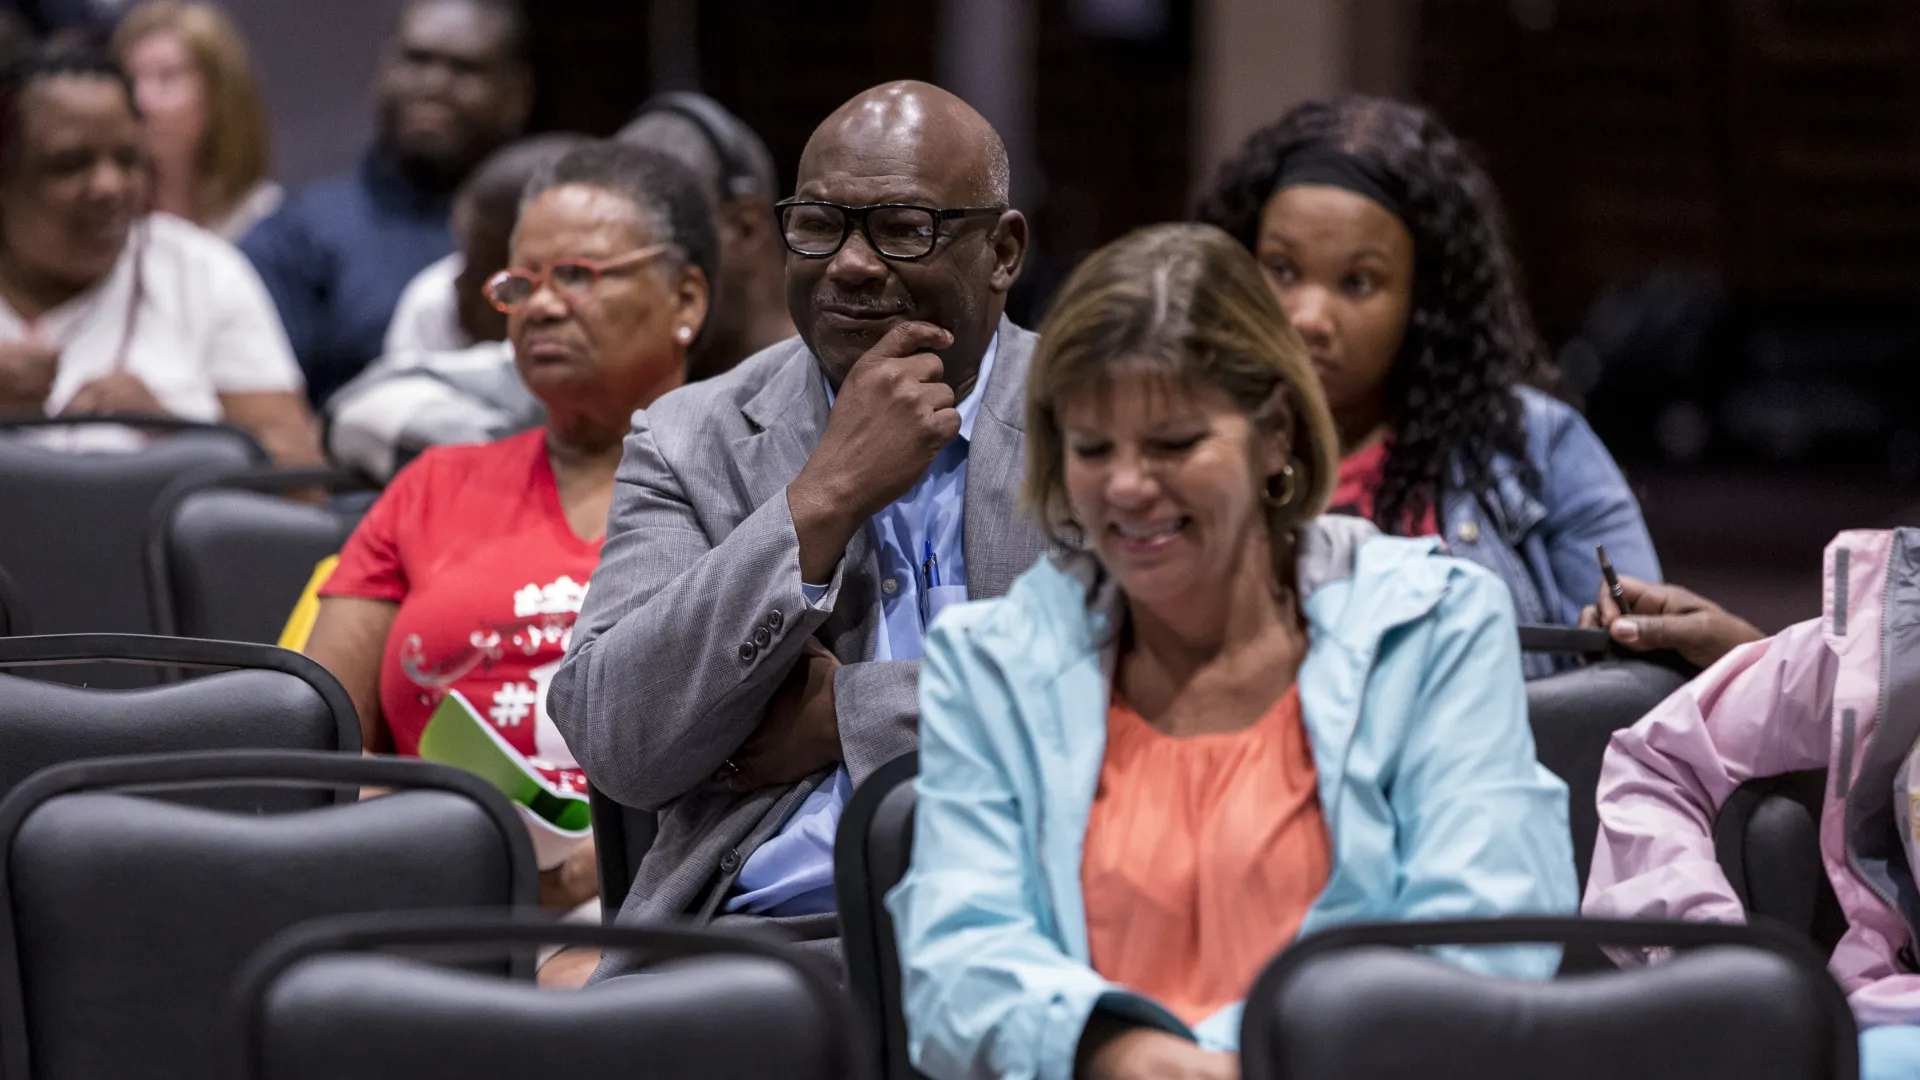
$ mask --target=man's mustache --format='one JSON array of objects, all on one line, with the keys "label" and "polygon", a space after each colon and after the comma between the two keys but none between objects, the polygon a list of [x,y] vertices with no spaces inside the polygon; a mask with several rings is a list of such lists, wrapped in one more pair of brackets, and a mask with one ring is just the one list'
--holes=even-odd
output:
[{"label": "man's mustache", "polygon": [[815,309],[862,318],[884,318],[907,314],[910,310],[909,305],[854,296],[831,295],[816,298]]}]

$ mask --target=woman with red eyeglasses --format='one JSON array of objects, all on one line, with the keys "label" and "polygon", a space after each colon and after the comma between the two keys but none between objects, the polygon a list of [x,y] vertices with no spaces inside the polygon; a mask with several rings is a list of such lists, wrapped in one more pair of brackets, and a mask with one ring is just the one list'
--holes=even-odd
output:
[{"label": "woman with red eyeglasses", "polygon": [[[512,244],[510,265],[487,283],[488,298],[506,314],[518,372],[546,408],[546,426],[486,445],[430,448],[401,471],[350,538],[325,586],[306,652],[338,677],[356,704],[367,749],[416,756],[422,732],[438,705],[455,691],[510,744],[557,783],[583,790],[584,780],[545,711],[547,681],[560,662],[603,542],[616,471],[632,414],[684,382],[686,354],[702,328],[719,249],[700,181],[680,164],[647,149],[597,142],[568,153],[530,184]],[[595,895],[596,873],[590,841],[570,852],[542,851],[542,903],[570,909]]]}]

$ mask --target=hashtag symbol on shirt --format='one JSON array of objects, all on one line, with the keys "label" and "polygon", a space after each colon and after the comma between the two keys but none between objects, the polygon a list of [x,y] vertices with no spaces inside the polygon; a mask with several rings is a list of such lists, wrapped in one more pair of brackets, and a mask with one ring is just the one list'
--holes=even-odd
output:
[{"label": "hashtag symbol on shirt", "polygon": [[536,688],[530,683],[510,682],[502,685],[493,695],[493,705],[489,713],[496,726],[505,727],[517,726],[529,716],[537,700]]}]

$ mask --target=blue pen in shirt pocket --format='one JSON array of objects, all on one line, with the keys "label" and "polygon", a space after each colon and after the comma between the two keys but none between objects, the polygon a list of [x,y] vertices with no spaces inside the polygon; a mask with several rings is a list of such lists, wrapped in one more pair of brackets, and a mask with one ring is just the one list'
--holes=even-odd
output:
[{"label": "blue pen in shirt pocket", "polygon": [[936,613],[932,604],[933,590],[939,587],[939,574],[937,560],[930,539],[924,541],[924,562],[922,568],[922,579],[919,600],[923,631],[931,622]]}]

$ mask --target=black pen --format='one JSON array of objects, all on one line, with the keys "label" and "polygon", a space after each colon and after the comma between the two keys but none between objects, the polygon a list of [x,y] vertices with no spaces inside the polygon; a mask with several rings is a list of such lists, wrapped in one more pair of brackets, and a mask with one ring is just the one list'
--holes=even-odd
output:
[{"label": "black pen", "polygon": [[1610,594],[1622,615],[1632,614],[1631,606],[1627,599],[1617,574],[1609,559],[1604,545],[1597,545],[1596,550],[1599,563]]}]

